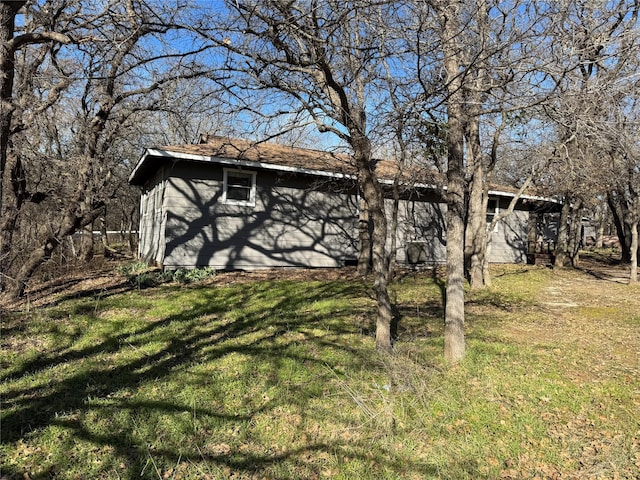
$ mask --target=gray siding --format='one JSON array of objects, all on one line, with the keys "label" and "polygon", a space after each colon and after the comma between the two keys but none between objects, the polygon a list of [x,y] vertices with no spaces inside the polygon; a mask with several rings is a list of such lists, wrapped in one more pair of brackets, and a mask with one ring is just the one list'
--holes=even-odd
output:
[{"label": "gray siding", "polygon": [[[396,260],[399,264],[440,263],[445,261],[446,240],[444,216],[446,212],[446,205],[438,202],[434,196],[423,197],[415,199],[401,199],[398,208],[398,226],[396,234]],[[391,218],[393,206],[393,200],[387,199],[385,204],[389,227],[391,227]],[[391,246],[391,238],[392,232],[389,232],[388,245]]]},{"label": "gray siding", "polygon": [[296,176],[257,171],[255,206],[230,205],[222,203],[223,185],[223,168],[201,169],[197,165],[177,164],[170,173],[165,194],[167,206],[166,243],[165,266],[170,268],[200,266],[211,266],[218,269],[252,269],[270,267],[332,267],[342,265],[346,259],[356,255],[354,237],[357,215],[356,206],[349,192],[333,191],[330,184],[309,185]]},{"label": "gray siding", "polygon": [[166,212],[165,203],[165,182],[163,176],[163,169],[160,167],[153,177],[149,180],[141,197],[140,213],[139,244],[138,250],[140,258],[147,262],[162,265],[164,259],[165,243]]},{"label": "gray siding", "polygon": [[[526,253],[528,237],[529,212],[524,210],[513,210],[515,211],[497,224],[497,231],[491,232],[491,240],[489,243],[489,261],[495,263],[526,263]],[[500,208],[507,208],[507,204],[501,205]]]},{"label": "gray siding", "polygon": [[[257,170],[255,206],[223,204],[223,167],[192,162],[178,162],[161,166],[148,183],[141,200],[140,239],[139,252],[142,259],[170,268],[208,266],[218,269],[252,269],[274,267],[335,267],[357,257],[357,226],[358,212],[357,197],[353,185],[338,187],[335,181],[310,183],[309,177]],[[396,259],[399,264],[442,263],[446,258],[445,204],[433,193],[412,193],[400,200],[396,238]],[[510,263],[526,261],[529,214],[525,207],[519,205],[512,215],[503,220],[491,234],[489,257],[491,262]],[[390,227],[393,201],[387,198],[386,209]],[[502,198],[499,205],[500,210],[508,207],[508,199]],[[387,241],[390,247],[392,231]]]},{"label": "gray siding", "polygon": [[[427,195],[414,200],[410,199],[400,200],[398,215],[398,228],[396,240],[396,259],[399,264],[442,263],[446,261],[446,230],[445,226],[446,204],[440,203],[435,195]],[[489,261],[495,263],[519,263],[526,262],[526,252],[529,216],[529,211],[516,209],[513,213],[497,224],[496,231],[492,232],[489,253]],[[391,224],[392,200],[387,200],[386,207],[389,226]],[[499,205],[499,209],[507,209],[509,200],[502,199]],[[392,244],[388,238],[388,245]]]}]

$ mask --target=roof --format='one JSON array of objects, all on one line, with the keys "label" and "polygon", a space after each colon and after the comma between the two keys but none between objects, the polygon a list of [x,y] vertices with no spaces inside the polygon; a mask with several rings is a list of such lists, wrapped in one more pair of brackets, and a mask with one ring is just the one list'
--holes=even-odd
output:
[{"label": "roof", "polygon": [[[345,154],[288,146],[266,142],[253,142],[246,140],[217,136],[209,136],[200,144],[172,145],[147,149],[136,165],[129,178],[129,183],[136,185],[143,185],[148,176],[158,168],[158,161],[167,160],[178,161],[182,160],[295,173],[340,179],[357,179],[357,171],[353,158]],[[424,167],[412,166],[404,169],[402,176],[415,186],[434,189],[445,183],[442,175]],[[382,183],[392,183],[398,171],[398,162],[387,160],[376,160],[376,173]],[[490,194],[512,197],[518,192],[515,188],[491,185]],[[556,203],[554,200],[533,195],[521,195],[523,199],[549,201]]]},{"label": "roof", "polygon": [[355,167],[350,156],[338,153],[288,146],[266,142],[257,143],[246,140],[234,139],[216,136],[207,138],[205,143],[164,147],[162,149],[177,153],[211,157],[226,158],[266,164],[285,166],[297,169],[305,169],[348,174],[355,174]]},{"label": "roof", "polygon": [[[136,185],[143,184],[149,173],[156,168],[155,162],[160,159],[188,160],[231,164],[241,166],[302,173],[339,178],[356,178],[357,172],[353,157],[344,154],[282,145],[265,142],[258,143],[244,140],[216,136],[207,138],[205,142],[199,144],[179,145],[172,145],[148,149],[139,161],[129,178],[129,182]],[[376,172],[380,178],[392,180],[398,170],[397,162],[379,159],[376,163]],[[423,169],[412,168],[414,174]],[[426,178],[425,173],[421,171],[421,178]]]}]

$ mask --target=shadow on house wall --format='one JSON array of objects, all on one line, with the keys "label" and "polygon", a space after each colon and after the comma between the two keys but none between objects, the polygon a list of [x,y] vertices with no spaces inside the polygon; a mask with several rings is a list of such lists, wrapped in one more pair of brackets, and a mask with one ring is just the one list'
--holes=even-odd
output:
[{"label": "shadow on house wall", "polygon": [[358,215],[354,184],[338,184],[330,182],[316,182],[312,185],[295,175],[285,175],[262,171],[256,172],[255,201],[250,205],[238,205],[224,201],[223,168],[199,170],[197,180],[187,165],[168,180],[165,195],[166,218],[164,264],[167,268],[211,266],[217,269],[249,269],[271,267],[335,267],[356,256],[357,232],[356,228]]},{"label": "shadow on house wall", "polygon": [[[221,270],[251,269],[281,267],[339,267],[357,259],[358,229],[358,203],[357,186],[354,180],[310,180],[309,176],[275,171],[227,169],[228,172],[255,173],[255,189],[250,204],[241,204],[225,201],[225,167],[217,165],[204,168],[196,163],[180,162],[170,167],[162,180],[146,194],[155,203],[146,226],[143,230],[141,251],[145,260],[155,260],[168,269],[209,266]],[[413,265],[443,263],[446,257],[445,203],[431,191],[406,190],[400,200],[395,253],[398,263]],[[501,222],[496,233],[492,232],[491,261],[506,263],[526,262],[527,248],[531,235],[528,209],[519,209]],[[389,198],[386,204],[388,217],[393,203]]]}]

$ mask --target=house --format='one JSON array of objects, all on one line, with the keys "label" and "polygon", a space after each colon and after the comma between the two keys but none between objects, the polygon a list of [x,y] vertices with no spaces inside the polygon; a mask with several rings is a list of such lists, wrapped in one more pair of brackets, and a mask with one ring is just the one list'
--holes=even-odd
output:
[{"label": "house", "polygon": [[[146,150],[129,178],[130,184],[142,186],[139,250],[140,258],[169,269],[208,266],[223,270],[281,267],[336,267],[356,262],[357,254],[359,201],[356,171],[348,156],[313,150],[213,136],[200,144],[172,146]],[[446,238],[444,216],[446,205],[426,172],[415,169],[409,173],[403,172],[396,238],[396,254],[399,265],[444,262]],[[557,210],[557,204],[538,197],[523,195],[517,204],[514,213],[498,224],[492,234],[491,262],[525,262],[531,232],[540,230],[535,212]],[[516,193],[503,190],[490,190],[488,219],[507,206]],[[388,192],[398,171],[394,162],[380,161],[375,167]],[[387,199],[389,213],[393,202],[390,192]]]}]

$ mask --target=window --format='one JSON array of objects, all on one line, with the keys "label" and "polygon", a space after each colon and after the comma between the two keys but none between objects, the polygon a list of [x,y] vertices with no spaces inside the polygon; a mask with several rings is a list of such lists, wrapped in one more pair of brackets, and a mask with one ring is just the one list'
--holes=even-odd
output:
[{"label": "window", "polygon": [[255,205],[256,179],[256,173],[229,169],[224,169],[223,196],[222,201],[227,204],[244,205],[252,206]]},{"label": "window", "polygon": [[[499,211],[498,203],[497,199],[488,199],[486,217],[487,229]],[[496,232],[498,231],[498,224],[496,223],[493,231]]]}]

